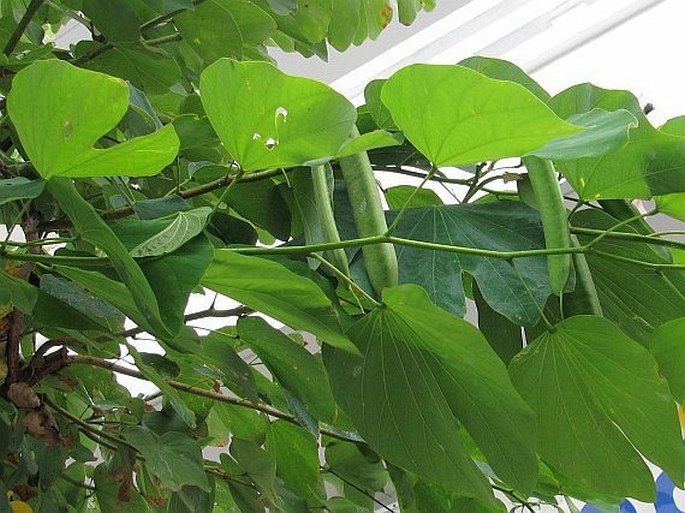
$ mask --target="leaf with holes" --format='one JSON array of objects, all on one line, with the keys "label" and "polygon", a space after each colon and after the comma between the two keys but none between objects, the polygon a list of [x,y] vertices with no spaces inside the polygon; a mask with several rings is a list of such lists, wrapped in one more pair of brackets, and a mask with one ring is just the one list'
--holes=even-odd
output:
[{"label": "leaf with holes", "polygon": [[325,85],[310,79],[287,75],[270,64],[262,62],[238,62],[226,59],[222,59],[206,68],[202,74],[200,84],[202,99],[208,118],[229,152],[246,171],[279,167],[291,167],[336,154],[341,146],[347,139],[356,118],[356,111],[350,102],[341,95]]}]

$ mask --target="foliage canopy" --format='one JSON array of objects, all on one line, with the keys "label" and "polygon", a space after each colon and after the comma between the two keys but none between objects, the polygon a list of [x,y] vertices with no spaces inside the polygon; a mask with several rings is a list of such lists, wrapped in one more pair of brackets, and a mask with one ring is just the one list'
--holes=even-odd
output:
[{"label": "foliage canopy", "polygon": [[[685,397],[682,364],[685,359],[685,242],[654,231],[645,220],[659,212],[682,220],[685,189],[685,125],[680,118],[652,127],[633,94],[581,84],[552,97],[513,63],[477,56],[449,66],[412,65],[366,87],[366,104],[358,108],[325,84],[285,74],[269,61],[267,46],[325,58],[329,45],[340,50],[378,36],[394,15],[388,0],[10,0],[0,5],[0,223],[22,235],[0,242],[0,484],[0,511],[75,512],[357,512],[378,509],[380,492],[396,493],[402,512],[501,511],[495,492],[515,503],[554,502],[559,494],[614,505],[627,496],[650,502],[656,495],[647,459],[682,486],[684,458],[677,406]],[[84,25],[93,37],[61,50],[49,41],[69,20]],[[114,378],[120,374],[146,380],[159,390],[150,396],[134,395]],[[398,0],[396,16],[407,25],[433,1]],[[376,188],[374,171],[417,177],[421,184]],[[445,204],[427,183],[461,186],[457,201]],[[221,328],[194,330],[196,320],[224,319]],[[477,326],[463,319],[468,301],[477,307]],[[654,199],[655,210],[638,212],[634,199]],[[187,313],[190,294],[209,308]]]}]

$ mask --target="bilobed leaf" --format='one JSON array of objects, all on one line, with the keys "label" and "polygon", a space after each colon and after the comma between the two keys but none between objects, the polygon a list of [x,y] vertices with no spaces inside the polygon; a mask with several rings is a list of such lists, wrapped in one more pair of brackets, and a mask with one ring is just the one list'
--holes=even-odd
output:
[{"label": "bilobed leaf", "polygon": [[550,95],[531,77],[519,67],[508,61],[491,57],[477,56],[473,56],[460,61],[458,65],[472,69],[490,78],[501,80],[506,80],[520,84],[536,96],[542,101],[546,103],[550,99]]},{"label": "bilobed leaf", "polygon": [[[669,320],[685,316],[685,277],[681,271],[668,269],[664,269],[657,273],[646,267],[628,262],[615,260],[610,256],[615,256],[660,264],[670,263],[670,259],[651,245],[632,241],[623,241],[606,237],[592,247],[595,251],[589,252],[585,256],[593,278],[604,315],[615,323],[634,339],[644,343],[651,331]],[[621,221],[597,209],[581,210],[572,216],[571,221],[573,226],[603,230],[609,230]],[[624,225],[617,230],[628,233],[638,233],[631,225]],[[593,236],[579,235],[580,243],[588,243]]]},{"label": "bilobed leaf", "polygon": [[554,162],[582,199],[620,199],[647,198],[653,195],[666,194],[685,191],[685,138],[655,129],[642,113],[636,98],[626,91],[604,90],[589,84],[582,84],[563,91],[550,100],[549,105],[560,116],[566,118],[596,109],[608,111],[627,110],[633,114],[638,121],[638,126],[630,130],[628,143],[624,147],[602,156],[570,160],[558,159]]},{"label": "bilobed leaf", "polygon": [[173,219],[168,226],[150,238],[130,250],[131,255],[135,258],[158,256],[171,253],[202,232],[206,223],[207,219],[212,212],[212,209],[208,207],[203,207],[191,210],[179,212],[173,216]]},{"label": "bilobed leaf", "polygon": [[310,79],[287,75],[272,65],[264,62],[238,62],[226,59],[222,59],[208,67],[202,74],[200,84],[203,104],[212,125],[233,158],[247,171],[277,167],[292,167],[323,157],[335,155],[348,136],[356,118],[356,112],[352,104],[341,95],[325,85]]},{"label": "bilobed leaf", "polygon": [[156,132],[103,149],[95,148],[96,142],[120,121],[129,107],[129,88],[123,80],[99,73],[77,68],[62,60],[41,60],[24,69],[15,76],[7,100],[9,113],[31,162],[43,178],[62,176],[85,178],[99,176],[150,176],[158,173],[175,158],[179,147],[179,142],[172,126],[166,126]]},{"label": "bilobed leaf", "polygon": [[538,424],[538,447],[542,459],[556,471],[561,482],[573,494],[574,484],[588,492],[618,499],[632,497],[647,501],[655,500],[655,491],[651,474],[640,454],[664,470],[678,483],[682,480],[683,453],[676,409],[666,382],[657,372],[655,361],[646,349],[626,336],[608,319],[590,316],[574,316],[563,321],[555,327],[555,331],[544,333],[511,362],[510,371],[515,386],[535,411]]},{"label": "bilobed leaf", "polygon": [[306,330],[316,335],[320,341],[356,353],[355,347],[341,331],[330,300],[320,288],[312,281],[291,271],[279,263],[259,257],[240,255],[234,251],[224,250],[216,250],[214,260],[202,279],[202,285],[232,298],[283,322],[294,329]]},{"label": "bilobed leaf", "polygon": [[303,402],[315,417],[326,422],[334,423],[337,416],[337,408],[322,362],[282,332],[271,327],[262,319],[254,317],[247,317],[238,320],[238,335],[243,342],[255,351],[262,361],[282,386]]},{"label": "bilobed leaf", "polygon": [[559,118],[540,99],[520,85],[512,82],[492,79],[463,66],[424,65],[419,63],[402,69],[389,78],[383,88],[381,95],[395,122],[412,144],[437,166],[470,164],[476,162],[523,155],[555,139],[576,133],[582,129]]},{"label": "bilobed leaf", "polygon": [[222,57],[242,58],[244,50],[248,47],[258,45],[269,39],[276,29],[276,25],[273,19],[263,10],[253,3],[245,0],[207,0],[195,6],[193,10],[189,10],[175,17],[174,22],[185,41],[198,52],[205,61],[212,62]]},{"label": "bilobed leaf", "polygon": [[24,177],[18,177],[0,180],[0,205],[22,199],[33,199],[41,195],[45,187],[46,182],[42,180],[30,180]]},{"label": "bilobed leaf", "polygon": [[201,447],[197,442],[188,436],[179,432],[170,431],[158,436],[148,429],[142,426],[132,426],[125,429],[122,434],[125,439],[134,446],[144,456],[146,469],[157,477],[164,486],[175,491],[180,491],[185,485],[196,486],[202,490],[209,491],[210,487],[204,469]]},{"label": "bilobed leaf", "polygon": [[324,358],[337,400],[349,414],[366,442],[390,462],[467,496],[487,499],[491,493],[490,488],[457,436],[457,421],[465,427],[483,452],[499,477],[521,490],[531,490],[537,478],[537,463],[533,448],[533,414],[512,387],[504,366],[475,327],[432,304],[425,291],[412,284],[384,290],[383,305],[351,326],[348,332],[364,357],[325,348]]},{"label": "bilobed leaf", "polygon": [[[423,286],[437,305],[459,315],[465,313],[465,299],[461,276],[465,271],[473,276],[489,306],[519,325],[535,324],[539,315],[536,303],[543,304],[551,292],[545,258],[526,258],[514,260],[514,264],[525,278],[529,292],[512,266],[504,260],[479,256],[403,246],[397,246],[400,282],[417,284]],[[395,236],[456,246],[504,251],[531,250],[545,248],[539,215],[536,211],[519,202],[500,201],[492,203],[436,206],[407,209],[395,230]],[[390,212],[389,221],[396,214]]]}]

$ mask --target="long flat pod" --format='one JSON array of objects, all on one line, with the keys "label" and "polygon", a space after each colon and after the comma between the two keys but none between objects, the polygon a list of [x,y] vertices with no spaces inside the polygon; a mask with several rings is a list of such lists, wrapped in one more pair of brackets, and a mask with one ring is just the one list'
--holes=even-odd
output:
[{"label": "long flat pod", "polygon": [[[562,196],[553,165],[550,161],[527,156],[524,160],[530,178],[542,222],[546,245],[547,249],[564,249],[572,246],[567,218]],[[562,294],[569,279],[572,259],[570,252],[565,254],[551,254],[547,256],[548,267],[552,291],[557,295]]]},{"label": "long flat pod", "polygon": [[[376,182],[367,152],[361,152],[351,156],[340,158],[339,163],[344,177],[356,227],[360,237],[368,237],[381,235],[386,233],[388,229]],[[398,269],[397,258],[394,247],[390,244],[367,245],[362,248],[369,280],[376,293],[380,294],[384,288],[396,286],[398,282]],[[359,137],[359,132],[355,126],[352,131],[352,137]]]}]

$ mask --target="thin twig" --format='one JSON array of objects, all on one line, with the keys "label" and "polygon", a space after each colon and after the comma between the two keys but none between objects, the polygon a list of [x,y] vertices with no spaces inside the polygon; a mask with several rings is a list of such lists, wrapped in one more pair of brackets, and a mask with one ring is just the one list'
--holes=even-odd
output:
[{"label": "thin twig", "polygon": [[[179,195],[182,199],[187,199],[209,193],[227,186],[233,181],[235,175],[221,178],[203,185],[181,191]],[[282,169],[273,169],[269,170],[245,174],[237,183],[245,183],[259,181],[277,176],[282,173]],[[38,229],[45,232],[57,231],[69,228],[73,225],[67,217],[42,224]],[[107,220],[113,220],[128,216],[134,213],[133,209],[129,207],[123,207],[102,212],[102,217]]]},{"label": "thin twig", "polygon": [[[256,410],[266,414],[286,421],[299,426],[301,425],[297,418],[290,414],[277,409],[269,405],[259,402],[255,403],[248,400],[219,393],[196,387],[180,382],[173,380],[166,380],[167,384],[171,387],[177,390],[221,402]],[[117,373],[140,379],[147,380],[144,374],[138,370],[129,368],[95,357],[83,355],[75,355],[69,357],[69,364],[75,364],[90,365],[110,370]],[[336,430],[329,429],[321,425],[320,432],[328,436],[346,441],[351,441],[358,442],[358,439],[344,436]]]},{"label": "thin twig", "polygon": [[370,493],[365,490],[354,483],[346,479],[340,475],[330,468],[324,469],[331,474],[335,476],[361,493],[370,499],[375,503],[380,506],[387,511],[394,513],[393,509],[381,502],[377,499]]},{"label": "thin twig", "polygon": [[25,12],[14,31],[8,40],[3,50],[4,54],[9,57],[21,38],[33,17],[46,0],[31,0]]}]

